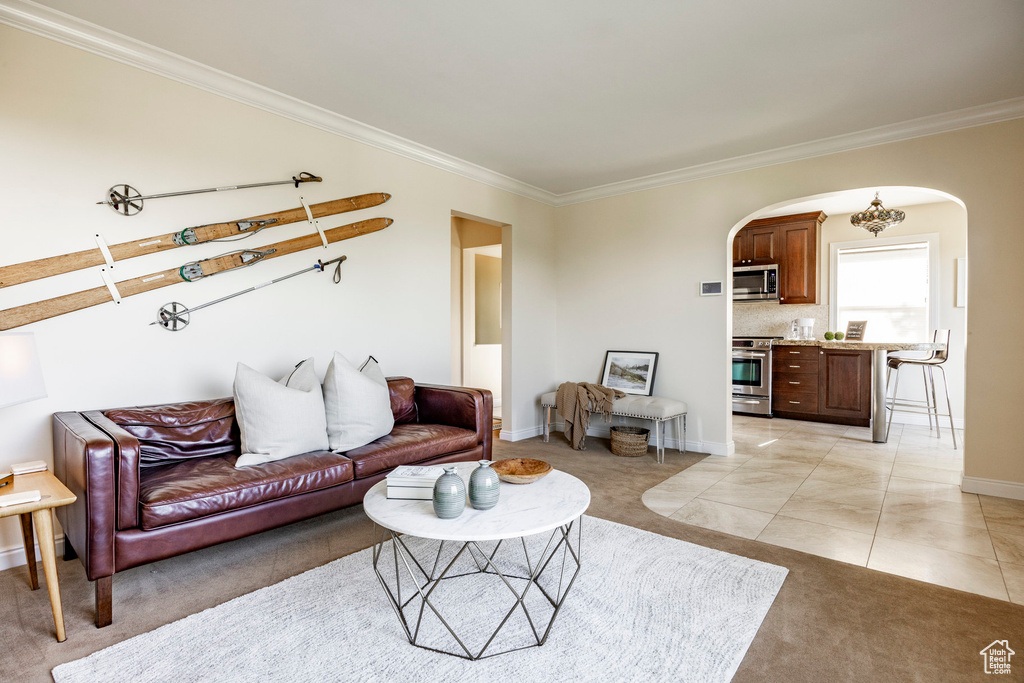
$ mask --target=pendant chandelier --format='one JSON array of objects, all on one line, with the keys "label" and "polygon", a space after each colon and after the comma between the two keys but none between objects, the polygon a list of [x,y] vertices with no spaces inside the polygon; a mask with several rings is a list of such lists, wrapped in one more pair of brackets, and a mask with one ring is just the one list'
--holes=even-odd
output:
[{"label": "pendant chandelier", "polygon": [[850,220],[852,225],[869,231],[876,237],[884,230],[900,223],[905,219],[905,213],[898,209],[885,209],[876,191],[875,198],[867,209],[851,216]]}]

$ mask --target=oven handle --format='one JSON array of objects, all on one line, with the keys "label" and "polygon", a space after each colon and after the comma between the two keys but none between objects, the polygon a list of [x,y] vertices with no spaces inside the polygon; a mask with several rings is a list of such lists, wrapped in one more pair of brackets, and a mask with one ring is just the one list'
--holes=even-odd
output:
[{"label": "oven handle", "polygon": [[742,351],[733,350],[733,358],[765,358],[767,354],[763,353]]},{"label": "oven handle", "polygon": [[758,405],[763,401],[755,400],[739,400],[734,398],[733,401],[734,404],[743,404]]}]

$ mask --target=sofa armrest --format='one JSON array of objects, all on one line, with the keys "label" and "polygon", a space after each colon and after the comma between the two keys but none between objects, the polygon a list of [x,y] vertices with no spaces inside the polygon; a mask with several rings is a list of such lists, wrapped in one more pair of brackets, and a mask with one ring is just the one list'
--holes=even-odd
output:
[{"label": "sofa armrest", "polygon": [[114,548],[117,491],[116,486],[117,452],[113,440],[85,418],[83,414],[75,412],[62,412],[52,415],[54,474],[78,497],[74,503],[56,508],[56,515],[64,531],[65,536],[81,559],[89,581],[112,575],[115,569]]},{"label": "sofa armrest", "polygon": [[116,525],[118,530],[137,528],[139,524],[140,448],[138,439],[97,410],[83,413],[84,417],[109,437],[115,444],[117,495],[116,511],[117,519]]},{"label": "sofa armrest", "polygon": [[476,431],[478,442],[483,445],[484,459],[491,459],[493,414],[493,399],[490,390],[449,386],[417,384],[415,388],[416,402],[420,423],[448,425]]}]

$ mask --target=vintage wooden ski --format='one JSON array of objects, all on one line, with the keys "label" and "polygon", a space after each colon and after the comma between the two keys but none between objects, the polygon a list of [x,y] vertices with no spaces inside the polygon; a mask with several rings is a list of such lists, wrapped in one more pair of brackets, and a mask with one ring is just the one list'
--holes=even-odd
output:
[{"label": "vintage wooden ski", "polygon": [[[242,250],[188,263],[180,267],[118,282],[116,288],[122,298],[183,282],[191,282],[223,272],[253,265],[259,262],[323,245],[319,234],[311,234],[265,246],[258,249]],[[112,292],[105,286],[61,296],[0,311],[0,332],[93,306],[113,300]],[[384,229],[394,222],[389,218],[374,218],[323,231],[328,244]]]},{"label": "vintage wooden ski", "polygon": [[[254,234],[262,229],[307,220],[306,210],[302,207],[271,213],[235,221],[198,226],[167,234],[108,246],[113,261],[119,261],[179,247],[205,243],[210,241],[240,239]],[[97,248],[8,266],[0,266],[0,288],[16,285],[85,268],[104,265],[105,259],[101,249]],[[320,203],[309,206],[312,216],[316,218],[368,208],[383,204],[392,196],[387,193],[371,193]]]}]

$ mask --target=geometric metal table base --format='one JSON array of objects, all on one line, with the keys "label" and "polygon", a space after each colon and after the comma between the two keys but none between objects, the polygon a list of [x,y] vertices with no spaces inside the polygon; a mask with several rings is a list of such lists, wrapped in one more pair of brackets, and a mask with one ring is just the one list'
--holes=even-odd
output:
[{"label": "geometric metal table base", "polygon": [[[581,567],[582,516],[553,530],[538,557],[532,559],[524,537],[487,542],[435,541],[406,537],[374,523],[373,568],[411,644],[421,648],[472,660],[490,657],[544,644]],[[481,647],[475,653],[468,644],[466,634],[460,637],[451,621],[463,611],[480,609],[479,605],[457,604],[452,599],[440,604],[438,588],[445,582],[465,577],[485,578],[498,590],[503,584],[514,597],[514,602]],[[505,648],[499,651],[488,650],[519,611],[525,616],[529,629]],[[438,633],[424,634],[424,617],[430,618],[432,613],[462,651],[441,650],[441,644],[430,640]],[[504,554],[525,560],[525,566],[498,556],[504,547]],[[531,598],[544,606],[544,610],[526,604]],[[545,625],[544,615],[537,612],[548,610],[552,612]],[[525,568],[526,577],[514,572]],[[485,548],[485,543],[495,543],[492,549]],[[461,557],[466,568],[458,569]],[[403,587],[403,577],[409,582]]]}]

